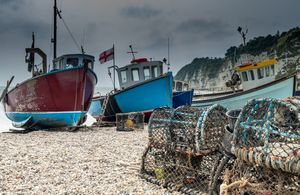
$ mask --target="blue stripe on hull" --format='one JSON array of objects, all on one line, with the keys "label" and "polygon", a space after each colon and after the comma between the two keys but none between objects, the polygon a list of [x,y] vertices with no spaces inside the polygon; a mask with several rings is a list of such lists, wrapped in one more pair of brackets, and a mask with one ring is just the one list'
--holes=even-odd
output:
[{"label": "blue stripe on hull", "polygon": [[293,96],[294,88],[294,77],[292,77],[288,79],[272,85],[249,93],[239,95],[229,98],[224,97],[224,99],[216,101],[206,101],[202,103],[201,102],[201,101],[197,102],[193,102],[192,105],[194,107],[205,107],[210,106],[214,104],[219,104],[229,109],[236,109],[241,108],[246,104],[248,100],[260,98],[284,98]]},{"label": "blue stripe on hull", "polygon": [[125,90],[120,92],[115,95],[115,99],[120,109],[124,113],[133,112],[150,111],[156,108],[168,106],[166,107],[172,107],[172,73],[168,73],[168,75],[164,77],[158,79],[143,83],[133,88]]},{"label": "blue stripe on hull", "polygon": [[23,124],[22,123],[30,118],[32,122],[30,124],[26,124],[23,128],[42,128],[46,128],[67,127],[72,127],[77,125],[79,120],[85,116],[87,112],[36,112],[32,113],[18,112],[6,112],[7,117],[13,122],[14,126],[19,127],[18,123],[19,124]]}]

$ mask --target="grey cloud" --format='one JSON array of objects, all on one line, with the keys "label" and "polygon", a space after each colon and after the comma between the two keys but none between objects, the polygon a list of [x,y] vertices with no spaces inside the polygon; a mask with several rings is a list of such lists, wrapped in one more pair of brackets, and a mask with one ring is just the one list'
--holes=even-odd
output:
[{"label": "grey cloud", "polygon": [[192,19],[185,21],[178,25],[176,29],[177,32],[192,34],[197,35],[201,35],[208,39],[224,38],[232,35],[234,30],[230,30],[231,27],[227,24],[219,20],[215,20],[195,19]]},{"label": "grey cloud", "polygon": [[0,5],[3,7],[8,7],[14,10],[15,11],[19,9],[23,4],[24,6],[25,1],[23,0],[0,0]]},{"label": "grey cloud", "polygon": [[46,24],[40,21],[31,21],[25,20],[18,18],[20,19],[7,20],[6,17],[2,22],[0,18],[1,29],[0,30],[0,35],[3,34],[14,34],[16,37],[17,33],[18,35],[26,37],[32,33],[30,32],[36,32],[40,37],[44,37],[46,34],[48,37],[48,33],[47,33],[50,29],[51,28],[50,24]]},{"label": "grey cloud", "polygon": [[144,7],[139,7],[135,6],[124,8],[121,11],[122,15],[127,16],[133,18],[141,19],[145,19],[153,17],[158,15],[162,13],[162,11],[158,9],[153,8],[147,5],[142,6]]}]

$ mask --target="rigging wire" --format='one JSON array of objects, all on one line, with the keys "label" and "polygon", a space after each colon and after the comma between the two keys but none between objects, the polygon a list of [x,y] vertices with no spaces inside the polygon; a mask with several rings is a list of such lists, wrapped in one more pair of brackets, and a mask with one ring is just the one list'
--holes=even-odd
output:
[{"label": "rigging wire", "polygon": [[[63,24],[67,30],[71,38],[79,51],[81,52],[81,48],[74,36],[71,31],[66,22],[62,16],[61,13],[61,9],[60,11],[57,7],[57,13],[60,19],[62,20]],[[60,7],[62,7],[62,1],[60,1]]]},{"label": "rigging wire", "polygon": [[65,18],[60,17],[60,18],[63,22],[64,25],[72,39],[79,51],[81,52],[81,48],[75,38],[70,29],[66,23],[64,19]]}]

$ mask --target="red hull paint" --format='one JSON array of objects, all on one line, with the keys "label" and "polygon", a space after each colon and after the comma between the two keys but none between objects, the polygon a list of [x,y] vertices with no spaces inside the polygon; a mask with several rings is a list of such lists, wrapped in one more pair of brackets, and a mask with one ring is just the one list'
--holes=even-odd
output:
[{"label": "red hull paint", "polygon": [[[81,68],[68,69],[39,76],[28,80],[18,85],[8,93],[4,104],[5,106],[6,112],[51,112],[74,111],[87,111],[91,102],[97,78],[93,72],[85,67],[79,67]],[[83,97],[83,93],[85,94],[84,101],[84,109],[82,105]]]}]

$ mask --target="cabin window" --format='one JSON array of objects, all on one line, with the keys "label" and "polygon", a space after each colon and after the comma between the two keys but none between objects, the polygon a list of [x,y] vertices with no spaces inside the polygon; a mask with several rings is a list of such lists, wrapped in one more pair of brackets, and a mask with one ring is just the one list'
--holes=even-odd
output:
[{"label": "cabin window", "polygon": [[255,78],[254,71],[252,70],[249,71],[250,73],[251,80],[255,80]]},{"label": "cabin window", "polygon": [[258,70],[257,68],[258,78],[258,79],[262,79],[264,76],[264,69],[263,68],[259,68]]},{"label": "cabin window", "polygon": [[243,81],[248,81],[248,77],[247,72],[242,72],[242,75]]},{"label": "cabin window", "polygon": [[172,84],[173,84],[172,88],[174,91],[175,87],[175,82],[173,80]]},{"label": "cabin window", "polygon": [[153,66],[152,69],[152,73],[153,77],[157,77],[158,75],[158,70],[157,66]]},{"label": "cabin window", "polygon": [[67,66],[71,66],[75,67],[78,66],[78,62],[79,62],[78,58],[67,58],[67,64],[66,62]]},{"label": "cabin window", "polygon": [[275,72],[274,65],[271,65],[271,76],[275,75]]},{"label": "cabin window", "polygon": [[57,67],[59,67],[58,61],[56,62],[54,62],[53,65],[53,70],[57,69]]},{"label": "cabin window", "polygon": [[131,70],[132,74],[132,80],[135,81],[139,81],[140,80],[139,77],[139,69],[135,68]]},{"label": "cabin window", "polygon": [[182,83],[181,82],[177,82],[176,85],[176,91],[182,91]]},{"label": "cabin window", "polygon": [[122,83],[126,83],[127,81],[127,73],[126,75],[127,71],[126,70],[122,70],[124,71],[121,71],[121,81]]},{"label": "cabin window", "polygon": [[270,73],[270,67],[268,66],[269,67],[265,67],[266,77],[269,77]]},{"label": "cabin window", "polygon": [[150,68],[148,67],[144,67],[143,72],[144,70],[144,79],[146,80],[151,78],[150,73]]},{"label": "cabin window", "polygon": [[183,90],[186,91],[188,90],[189,86],[188,84],[184,84]]},{"label": "cabin window", "polygon": [[93,69],[93,61],[89,59],[83,59],[83,64],[84,66],[87,62],[89,68]]},{"label": "cabin window", "polygon": [[163,72],[163,66],[159,66],[160,74],[160,76]]}]

